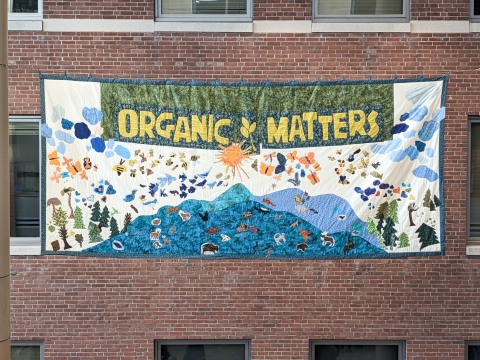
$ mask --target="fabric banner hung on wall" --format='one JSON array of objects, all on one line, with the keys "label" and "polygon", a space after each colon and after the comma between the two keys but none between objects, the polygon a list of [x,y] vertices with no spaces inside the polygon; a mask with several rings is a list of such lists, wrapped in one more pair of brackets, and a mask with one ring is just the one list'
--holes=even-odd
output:
[{"label": "fabric banner hung on wall", "polygon": [[83,78],[40,74],[42,110],[42,254],[57,254],[125,257],[293,259],[372,258],[443,255],[444,250],[443,169],[443,134],[446,92],[448,77],[334,82],[290,83],[209,83]]}]

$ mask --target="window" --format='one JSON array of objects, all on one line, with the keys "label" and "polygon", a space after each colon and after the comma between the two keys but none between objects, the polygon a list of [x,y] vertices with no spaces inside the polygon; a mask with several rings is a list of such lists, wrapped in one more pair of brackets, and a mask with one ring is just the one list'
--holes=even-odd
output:
[{"label": "window", "polygon": [[42,0],[9,0],[9,11],[8,20],[41,20],[43,15],[43,4]]},{"label": "window", "polygon": [[408,21],[408,0],[314,0],[314,19],[320,21],[332,21],[367,22],[393,22]]},{"label": "window", "polygon": [[44,346],[42,342],[37,342],[11,341],[11,360],[44,360]]},{"label": "window", "polygon": [[468,187],[467,204],[467,213],[468,225],[467,236],[470,245],[480,245],[480,141],[476,140],[480,138],[480,117],[473,117],[469,119],[468,146],[468,176],[467,183]]},{"label": "window", "polygon": [[157,20],[166,21],[184,21],[188,20],[195,21],[252,21],[252,0],[157,0],[156,14]]},{"label": "window", "polygon": [[401,341],[322,341],[311,341],[310,346],[310,360],[344,360],[348,359],[365,360],[406,360],[405,342]]},{"label": "window", "polygon": [[250,341],[236,340],[197,340],[193,341],[175,340],[168,341],[158,340],[155,343],[155,360],[223,360],[227,359],[232,360],[246,360],[250,359]]},{"label": "window", "polygon": [[480,360],[480,341],[467,341],[466,344],[465,356],[465,360]]},{"label": "window", "polygon": [[470,2],[470,16],[471,20],[479,22],[480,20],[480,0],[473,0],[471,1]]},{"label": "window", "polygon": [[11,117],[9,124],[9,138],[11,158],[10,167],[10,232],[12,245],[40,245],[40,163],[39,124],[39,117]]}]

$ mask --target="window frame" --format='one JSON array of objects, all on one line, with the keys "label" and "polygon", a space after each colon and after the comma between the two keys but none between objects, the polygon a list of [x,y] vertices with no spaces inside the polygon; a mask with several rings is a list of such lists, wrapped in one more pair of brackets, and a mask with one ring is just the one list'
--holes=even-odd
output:
[{"label": "window frame", "polygon": [[154,360],[160,360],[161,356],[161,346],[164,345],[168,346],[183,345],[232,345],[232,344],[236,345],[243,344],[245,348],[245,360],[251,360],[251,340],[203,340],[199,339],[191,340],[163,340],[156,339],[154,342]]},{"label": "window frame", "polygon": [[480,346],[480,341],[465,341],[465,345],[464,358],[465,360],[469,360],[468,357],[468,350],[470,346]]},{"label": "window frame", "polygon": [[480,237],[473,237],[470,235],[471,231],[471,223],[470,219],[471,211],[471,187],[472,183],[471,181],[471,177],[472,143],[472,124],[476,123],[480,125],[480,116],[469,116],[468,119],[467,144],[467,195],[466,193],[467,201],[467,208],[466,231],[466,235],[467,245],[480,245]]},{"label": "window frame", "polygon": [[[22,13],[8,12],[8,21],[30,21],[43,20],[43,0],[37,0],[38,2],[38,12],[36,13]],[[9,9],[10,7],[10,2],[14,0],[9,0]]]},{"label": "window frame", "polygon": [[[24,251],[20,251],[21,255],[40,255],[41,241],[41,236],[37,237],[10,237],[10,245],[11,255],[16,255],[16,252],[12,252],[12,247],[21,247],[24,249],[31,246],[31,252],[29,248],[26,254]],[[39,167],[39,189],[43,188],[42,187],[42,177],[41,148],[41,138],[40,131],[41,115],[9,115],[9,127],[11,123],[35,123],[38,125],[39,141],[38,157]],[[42,214],[41,210],[42,198],[42,194],[39,190],[39,229],[41,234]]]},{"label": "window frame", "polygon": [[315,346],[320,345],[398,345],[398,360],[406,360],[406,342],[402,340],[310,340],[309,349],[309,360],[315,360]]},{"label": "window frame", "polygon": [[[368,15],[363,14],[359,15],[326,15],[318,14],[317,10],[319,5],[320,0],[313,0],[312,3],[312,12],[313,22],[335,23],[341,23],[345,22],[354,23],[401,23],[410,22],[410,0],[403,0],[402,14],[375,15],[376,14]],[[336,0],[329,0],[334,1]]]},{"label": "window frame", "polygon": [[14,341],[12,340],[10,345],[11,349],[14,347],[27,347],[38,346],[40,349],[40,355],[39,360],[44,360],[44,342],[42,341]]},{"label": "window frame", "polygon": [[253,20],[252,14],[253,0],[246,0],[247,4],[246,14],[233,14],[229,15],[211,14],[161,14],[162,4],[162,0],[155,0],[155,21],[160,22],[170,21],[173,22],[252,22]]},{"label": "window frame", "polygon": [[474,15],[475,0],[471,0],[470,3],[470,22],[480,22],[480,15]]}]

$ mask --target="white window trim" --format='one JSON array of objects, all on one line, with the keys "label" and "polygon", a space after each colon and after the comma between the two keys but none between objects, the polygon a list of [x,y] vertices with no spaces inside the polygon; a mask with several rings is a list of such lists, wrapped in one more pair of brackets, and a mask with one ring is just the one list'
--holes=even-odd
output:
[{"label": "white window trim", "polygon": [[38,12],[36,13],[20,13],[10,12],[10,6],[13,0],[9,0],[9,7],[8,20],[11,21],[25,21],[42,20],[43,18],[43,0],[38,0]]},{"label": "white window trim", "polygon": [[[312,0],[312,6],[313,22],[328,23],[369,23],[373,24],[382,23],[408,23],[410,20],[410,0],[403,0],[403,10],[402,14],[382,15],[323,15],[317,14],[318,5],[320,0]],[[330,0],[335,1],[337,0]]]},{"label": "white window trim", "polygon": [[13,341],[12,339],[11,344],[11,348],[15,347],[15,346],[19,347],[28,346],[39,346],[40,348],[40,360],[44,360],[44,343],[41,341]]},{"label": "white window trim", "polygon": [[176,22],[244,22],[251,22],[253,18],[253,0],[247,0],[247,5],[246,14],[230,14],[232,15],[208,14],[203,15],[195,14],[161,14],[161,6],[162,0],[155,0],[155,21]]},{"label": "white window trim", "polygon": [[[41,255],[41,237],[10,237],[10,255],[16,255],[20,256],[25,255]],[[40,130],[40,115],[36,116],[9,116],[9,123],[22,122],[38,123]],[[42,171],[41,156],[39,156],[39,164],[40,174]],[[41,215],[41,205],[39,211],[40,217],[40,228],[42,223]],[[39,154],[41,154],[41,139],[39,142]],[[43,204],[42,203],[42,196],[40,192],[40,199],[39,204]],[[39,179],[40,183],[42,181],[42,177],[40,175]],[[39,136],[40,138],[40,131]],[[41,190],[41,183],[40,188]]]}]

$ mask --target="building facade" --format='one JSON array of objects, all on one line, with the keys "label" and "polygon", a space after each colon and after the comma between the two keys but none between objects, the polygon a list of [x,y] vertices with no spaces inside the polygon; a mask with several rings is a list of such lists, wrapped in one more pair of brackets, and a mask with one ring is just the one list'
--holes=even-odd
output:
[{"label": "building facade", "polygon": [[[425,1],[373,3],[362,5],[302,0],[235,2],[223,2],[214,9],[212,1],[181,2],[163,1],[120,2],[42,1],[35,4],[12,1],[8,37],[9,106],[12,145],[11,250],[11,331],[13,346],[39,346],[44,359],[161,359],[162,345],[180,348],[193,344],[238,346],[245,359],[341,359],[349,357],[321,357],[323,346],[332,346],[342,352],[349,348],[375,347],[379,360],[382,346],[395,346],[399,359],[478,359],[480,336],[478,301],[480,297],[480,244],[476,235],[476,154],[480,152],[475,133],[480,116],[480,26],[476,1]],[[41,188],[36,141],[41,115],[39,71],[46,74],[110,78],[190,81],[272,81],[359,80],[449,76],[444,126],[443,171],[445,230],[445,255],[373,259],[354,258],[298,261],[291,260],[106,258],[40,254],[39,192]]]}]

